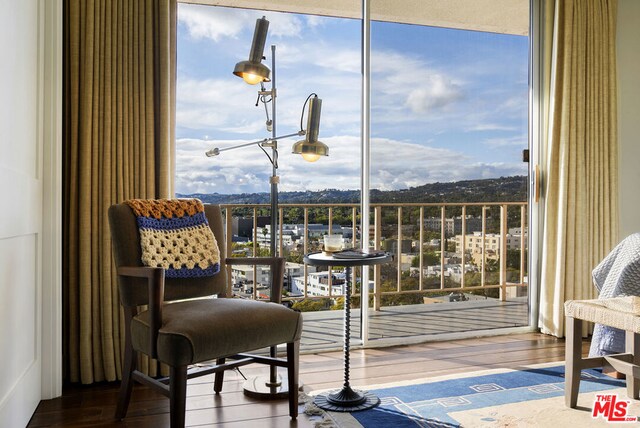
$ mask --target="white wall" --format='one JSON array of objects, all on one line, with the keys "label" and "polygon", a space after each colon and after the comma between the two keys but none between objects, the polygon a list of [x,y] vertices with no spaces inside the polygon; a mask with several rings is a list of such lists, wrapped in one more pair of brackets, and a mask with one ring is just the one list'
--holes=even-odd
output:
[{"label": "white wall", "polygon": [[42,76],[41,36],[39,14],[39,4],[37,0],[20,1],[0,0],[0,68],[0,196],[3,200],[0,218],[0,346],[0,427],[18,427],[26,425],[41,398],[41,322],[42,188],[42,137],[40,133]]},{"label": "white wall", "polygon": [[61,395],[62,384],[61,235],[61,211],[62,43],[62,0],[0,0],[0,56],[0,154],[0,196],[4,202],[0,211],[0,353],[0,427],[25,427],[40,400]]},{"label": "white wall", "polygon": [[640,182],[640,0],[618,0],[617,52],[618,58],[619,98],[618,102],[619,130],[620,226],[620,239],[634,232],[640,232],[640,193],[638,189]]}]

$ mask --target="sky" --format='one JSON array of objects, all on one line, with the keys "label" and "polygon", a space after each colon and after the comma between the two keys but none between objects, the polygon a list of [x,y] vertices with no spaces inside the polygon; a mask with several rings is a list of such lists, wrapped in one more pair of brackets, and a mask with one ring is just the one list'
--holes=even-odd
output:
[{"label": "sky", "polygon": [[[339,189],[358,189],[360,185],[361,71],[360,20],[258,11],[178,3],[178,43],[176,192],[181,194],[202,193],[219,193],[223,194],[268,192],[272,164],[257,146],[224,152],[218,157],[207,158],[204,152],[213,147],[226,147],[270,137],[265,125],[266,117],[263,105],[255,106],[259,87],[250,85],[232,74],[235,63],[248,59],[256,19],[265,16],[270,22],[263,64],[271,68],[271,45],[276,45],[277,135],[291,134],[298,130],[304,101],[310,93],[317,93],[322,100],[319,140],[329,145],[329,156],[310,164],[291,152],[291,146],[301,137],[278,140],[280,191]],[[527,174],[526,164],[521,162],[521,153],[527,146],[528,82],[528,37],[392,23],[373,22],[371,28],[371,189],[398,190],[431,183]]]}]

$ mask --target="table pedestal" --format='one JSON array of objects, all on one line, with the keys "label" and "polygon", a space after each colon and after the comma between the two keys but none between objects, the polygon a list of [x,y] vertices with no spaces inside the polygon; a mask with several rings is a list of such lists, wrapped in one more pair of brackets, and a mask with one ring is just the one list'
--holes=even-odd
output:
[{"label": "table pedestal", "polygon": [[351,267],[346,265],[345,270],[346,277],[345,283],[344,320],[344,365],[345,369],[344,376],[344,384],[342,389],[333,393],[318,395],[313,402],[322,409],[331,411],[348,412],[369,409],[378,405],[380,401],[378,397],[368,392],[363,392],[352,389],[349,383],[350,369],[350,327],[351,279]]}]

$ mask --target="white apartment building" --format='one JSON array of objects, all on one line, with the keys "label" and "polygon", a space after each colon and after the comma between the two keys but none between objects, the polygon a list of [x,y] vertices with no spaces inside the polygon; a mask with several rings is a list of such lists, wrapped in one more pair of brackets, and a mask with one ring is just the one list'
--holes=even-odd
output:
[{"label": "white apartment building", "polygon": [[[304,242],[304,224],[283,224],[282,229],[282,242],[284,247],[291,248],[296,244]],[[257,242],[260,247],[268,248],[270,246],[271,234],[271,228],[269,224],[256,229],[252,229],[252,236],[255,234]],[[328,225],[318,224],[308,224],[308,234],[309,238],[320,238],[325,234],[329,233],[329,229]],[[349,233],[344,236],[351,236],[353,232],[352,228],[343,228],[339,225],[333,225],[331,229],[331,234],[338,234]],[[276,238],[279,238],[279,231],[276,231]]]},{"label": "white apartment building", "polygon": [[[463,270],[461,264],[444,264],[444,274],[445,278],[450,278],[457,282],[461,281]],[[423,268],[423,276],[431,276],[440,277],[442,274],[442,270],[440,265],[436,265],[434,266],[428,266],[425,268]],[[464,272],[466,273],[477,272],[478,270],[477,266],[469,264],[465,264]]]},{"label": "white apartment building", "polygon": [[[461,215],[456,217],[444,218],[444,225],[442,217],[429,217],[424,219],[424,226],[426,230],[440,232],[444,227],[445,236],[451,236],[462,233],[462,219]],[[482,229],[482,221],[481,217],[475,217],[468,214],[465,218],[465,231],[476,231]]]},{"label": "white apartment building", "polygon": [[[482,232],[473,232],[475,233],[465,235],[464,250],[472,255],[474,262],[478,263],[482,260],[483,243]],[[501,234],[487,233],[484,238],[484,246],[486,257],[490,259],[498,259],[500,254],[501,240]],[[506,236],[506,248],[512,250],[520,249],[522,244],[522,239],[527,239],[527,230],[525,229],[524,237],[522,236],[520,228],[511,228]],[[456,249],[456,253],[462,254],[462,235],[455,235]]]},{"label": "white apartment building", "polygon": [[[234,287],[241,284],[245,284],[243,288],[252,287],[255,283],[260,284],[269,284],[270,267],[266,266],[255,266],[255,278],[254,275],[254,267],[250,265],[235,265],[231,267],[231,273],[232,283]],[[242,290],[246,292],[248,290]]]},{"label": "white apartment building", "polygon": [[[342,272],[332,272],[332,277],[331,284],[329,284],[329,271],[322,271],[318,272],[312,272],[307,274],[307,296],[329,296],[329,288],[331,288],[331,296],[339,296],[344,294],[345,290],[345,274]],[[304,276],[292,278],[292,294],[297,295],[304,295]]]},{"label": "white apartment building", "polygon": [[[270,248],[271,236],[271,229],[270,225],[266,225],[257,229],[257,233],[255,234],[257,242],[260,247],[266,248]],[[282,238],[283,246],[290,248],[296,243],[299,237],[293,229],[287,229],[283,227]],[[276,233],[276,238],[279,239],[279,232]],[[256,230],[252,231],[252,236],[254,236],[253,233]]]}]

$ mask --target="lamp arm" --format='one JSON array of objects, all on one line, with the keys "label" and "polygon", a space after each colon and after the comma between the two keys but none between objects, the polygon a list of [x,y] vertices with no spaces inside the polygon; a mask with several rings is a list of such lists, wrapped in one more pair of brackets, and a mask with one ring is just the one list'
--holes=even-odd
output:
[{"label": "lamp arm", "polygon": [[220,154],[220,152],[227,151],[250,146],[255,145],[263,145],[272,141],[295,136],[302,136],[306,133],[303,129],[294,133],[293,133],[276,137],[266,138],[257,141],[246,143],[241,144],[234,146],[222,148],[213,148],[205,152],[206,156],[211,157],[216,156]]}]

